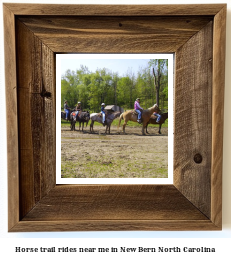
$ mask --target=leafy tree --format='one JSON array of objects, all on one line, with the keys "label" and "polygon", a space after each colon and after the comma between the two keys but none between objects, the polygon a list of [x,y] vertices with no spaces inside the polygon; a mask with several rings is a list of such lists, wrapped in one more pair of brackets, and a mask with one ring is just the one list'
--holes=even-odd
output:
[{"label": "leafy tree", "polygon": [[107,68],[98,68],[95,72],[91,72],[86,66],[82,65],[75,71],[67,70],[61,79],[61,108],[63,108],[64,102],[66,99],[70,107],[74,108],[79,100],[82,104],[83,108],[95,112],[100,110],[101,103],[103,102],[107,105],[117,105],[127,109],[133,108],[134,101],[137,97],[141,98],[141,107],[146,108],[151,107],[155,102],[159,104],[161,100],[163,108],[168,98],[168,73],[167,66],[168,68],[167,60],[150,60],[145,68],[140,68],[140,69],[136,76],[129,67],[125,75],[121,77],[116,73],[112,72]]},{"label": "leafy tree", "polygon": [[167,59],[151,59],[149,62],[149,64],[152,69],[154,78],[154,82],[156,90],[156,102],[160,107],[160,94],[159,96],[161,85],[161,81],[163,77],[164,73],[165,75],[167,71]]}]

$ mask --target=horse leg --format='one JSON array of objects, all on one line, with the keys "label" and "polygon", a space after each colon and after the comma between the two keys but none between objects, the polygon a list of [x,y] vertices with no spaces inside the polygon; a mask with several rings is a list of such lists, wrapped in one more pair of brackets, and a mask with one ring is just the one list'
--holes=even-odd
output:
[{"label": "horse leg", "polygon": [[146,126],[146,133],[149,134],[148,130],[147,132],[148,123]]},{"label": "horse leg", "polygon": [[123,134],[125,134],[125,127],[127,123],[128,122],[124,121],[123,128]]},{"label": "horse leg", "polygon": [[76,121],[74,119],[72,122],[72,130],[75,131],[75,127]]},{"label": "horse leg", "polygon": [[142,135],[146,135],[144,131],[144,130],[146,126],[147,125],[143,123],[142,130]]},{"label": "horse leg", "polygon": [[159,124],[159,134],[161,134],[161,124]]},{"label": "horse leg", "polygon": [[75,121],[71,120],[70,125],[70,129],[72,132],[74,127],[73,126],[74,122]]},{"label": "horse leg", "polygon": [[95,132],[93,130],[94,121],[91,121],[90,128],[90,133],[91,133]]}]

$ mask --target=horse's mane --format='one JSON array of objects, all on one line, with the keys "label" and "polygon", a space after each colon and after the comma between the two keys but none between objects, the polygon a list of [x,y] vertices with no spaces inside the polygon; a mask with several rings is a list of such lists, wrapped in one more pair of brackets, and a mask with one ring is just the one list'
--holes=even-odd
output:
[{"label": "horse's mane", "polygon": [[158,107],[157,103],[156,105],[155,103],[153,106],[145,110],[149,110],[149,111],[156,107],[157,109]]}]

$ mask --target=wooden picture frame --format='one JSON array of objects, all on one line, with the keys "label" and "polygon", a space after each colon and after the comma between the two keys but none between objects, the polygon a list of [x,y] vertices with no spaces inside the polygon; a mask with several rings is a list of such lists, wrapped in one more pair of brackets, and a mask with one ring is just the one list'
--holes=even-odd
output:
[{"label": "wooden picture frame", "polygon": [[[33,231],[51,231],[160,230],[222,230],[222,160],[225,54],[226,4],[190,5],[89,5],[11,4],[3,3],[4,17],[5,64],[7,114],[8,196],[8,230],[12,232]],[[56,185],[55,180],[56,157],[55,152],[55,53],[175,53],[174,134],[174,185]]]}]

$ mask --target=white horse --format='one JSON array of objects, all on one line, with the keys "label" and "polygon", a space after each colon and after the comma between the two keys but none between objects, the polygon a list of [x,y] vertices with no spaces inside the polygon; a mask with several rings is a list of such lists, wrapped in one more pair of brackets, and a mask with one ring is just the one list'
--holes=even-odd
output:
[{"label": "white horse", "polygon": [[[106,117],[105,121],[106,129],[105,133],[107,133],[107,130],[110,135],[110,128],[111,124],[115,118],[119,117],[120,116],[120,112],[114,112],[112,113],[106,113]],[[91,133],[94,132],[93,127],[95,121],[99,122],[99,123],[103,124],[102,119],[102,114],[100,113],[92,113],[91,115],[90,113],[90,118],[91,122],[90,127],[90,131]]]}]

